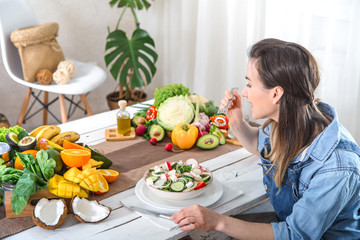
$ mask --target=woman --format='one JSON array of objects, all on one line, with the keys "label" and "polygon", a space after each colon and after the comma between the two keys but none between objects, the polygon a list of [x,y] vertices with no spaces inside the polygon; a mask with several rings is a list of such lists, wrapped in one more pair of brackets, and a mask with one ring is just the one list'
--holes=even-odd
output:
[{"label": "woman", "polygon": [[[360,239],[360,150],[349,133],[339,122],[335,109],[324,103],[314,101],[314,92],[320,81],[318,66],[309,51],[297,44],[274,39],[265,39],[252,46],[246,76],[247,84],[241,94],[235,92],[235,99],[230,105],[228,113],[229,125],[233,133],[248,151],[260,156],[264,175],[263,180],[268,195],[279,221],[269,224],[248,222],[222,215],[203,207],[196,205],[183,209],[172,216],[173,221],[179,224],[182,230],[200,229],[205,231],[218,230],[236,238],[251,239]],[[241,104],[241,95],[251,104],[252,115],[254,119],[268,118],[267,122],[260,128],[251,127],[244,119]],[[225,97],[221,102],[221,107],[225,106],[232,94],[226,90]]]}]

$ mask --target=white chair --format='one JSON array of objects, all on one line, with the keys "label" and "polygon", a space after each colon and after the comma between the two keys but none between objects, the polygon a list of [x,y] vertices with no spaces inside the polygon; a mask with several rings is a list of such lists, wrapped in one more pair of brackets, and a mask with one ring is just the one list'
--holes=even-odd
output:
[{"label": "white chair", "polygon": [[[10,40],[10,33],[14,30],[39,24],[34,13],[25,0],[0,0],[0,43],[3,61],[6,70],[11,79],[20,84],[28,87],[18,119],[17,124],[20,125],[27,119],[31,117],[38,112],[43,110],[43,123],[47,125],[47,113],[51,114],[59,123],[65,123],[73,112],[75,108],[79,108],[89,115],[93,114],[91,108],[86,99],[85,94],[90,92],[102,84],[106,78],[106,73],[100,67],[90,64],[68,59],[74,63],[76,67],[76,73],[69,83],[62,85],[58,85],[54,82],[50,85],[41,85],[36,82],[32,83],[24,81],[23,76],[21,63],[18,51]],[[54,114],[49,111],[48,106],[59,99],[61,118],[61,122]],[[41,109],[29,116],[28,115],[32,107],[36,101],[42,105]],[[49,103],[48,100],[48,93],[55,93],[59,96]],[[76,102],[73,101],[75,95],[79,95],[85,109],[79,105],[80,101]],[[70,102],[69,110],[66,114],[65,104],[65,99]],[[34,101],[28,109],[30,97],[34,97]],[[40,92],[43,92],[43,102],[39,99]],[[36,95],[33,89],[41,91]],[[73,95],[70,99],[65,95]],[[72,113],[70,108],[73,108]]]}]

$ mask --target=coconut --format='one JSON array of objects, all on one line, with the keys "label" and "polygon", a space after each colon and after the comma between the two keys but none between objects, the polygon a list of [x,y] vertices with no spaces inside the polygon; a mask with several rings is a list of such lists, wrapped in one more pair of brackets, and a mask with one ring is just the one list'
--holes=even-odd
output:
[{"label": "coconut", "polygon": [[91,201],[85,198],[81,198],[77,196],[76,196],[72,199],[71,203],[71,207],[74,214],[76,218],[77,219],[81,222],[86,223],[96,223],[100,222],[104,220],[109,216],[111,212],[111,208],[108,207],[101,204],[97,201],[95,200],[91,200]]},{"label": "coconut", "polygon": [[57,228],[65,221],[67,214],[67,209],[66,202],[62,199],[51,199],[43,198],[39,200],[34,209],[32,217],[35,224],[42,228],[47,229],[53,229]]}]

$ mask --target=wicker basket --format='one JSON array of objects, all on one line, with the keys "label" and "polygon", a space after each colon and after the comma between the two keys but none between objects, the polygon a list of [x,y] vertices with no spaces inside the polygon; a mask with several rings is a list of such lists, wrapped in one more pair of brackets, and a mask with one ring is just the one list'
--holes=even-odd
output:
[{"label": "wicker basket", "polygon": [[57,23],[47,23],[47,24],[19,29],[12,32],[10,38],[13,43],[18,49],[22,65],[24,80],[30,82],[36,82],[36,75],[38,71],[43,69],[47,69],[53,72],[57,69],[57,66],[59,62],[64,60],[64,56],[61,48],[56,39],[58,32],[59,27]]}]

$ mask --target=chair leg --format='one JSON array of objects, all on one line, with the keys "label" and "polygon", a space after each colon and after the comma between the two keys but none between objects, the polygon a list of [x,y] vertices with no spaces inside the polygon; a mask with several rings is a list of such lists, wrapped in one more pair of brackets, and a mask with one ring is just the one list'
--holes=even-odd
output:
[{"label": "chair leg", "polygon": [[80,97],[83,104],[86,110],[88,115],[90,116],[94,114],[93,113],[89,104],[88,103],[88,102],[84,94],[81,94]]},{"label": "chair leg", "polygon": [[[48,121],[48,113],[47,108],[44,108],[43,111],[43,125],[47,125]],[[48,93],[47,91],[43,91],[43,100],[44,98],[43,102],[45,106],[46,105],[48,104]]]},{"label": "chair leg", "polygon": [[17,125],[21,126],[23,123],[26,112],[31,95],[32,91],[31,88],[28,88],[25,96],[23,102],[21,110],[18,118]]},{"label": "chair leg", "polygon": [[59,95],[59,101],[60,107],[61,117],[62,123],[64,123],[68,122],[67,115],[65,107],[64,95],[60,94]]}]

